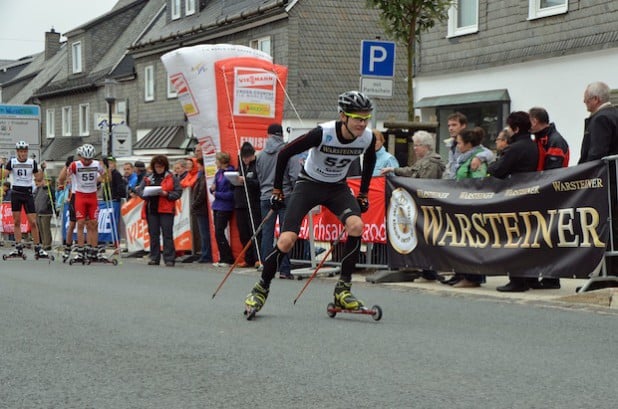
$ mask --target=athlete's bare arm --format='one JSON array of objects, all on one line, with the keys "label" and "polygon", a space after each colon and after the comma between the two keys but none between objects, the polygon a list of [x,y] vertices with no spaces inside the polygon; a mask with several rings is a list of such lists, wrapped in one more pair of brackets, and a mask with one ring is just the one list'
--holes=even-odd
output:
[{"label": "athlete's bare arm", "polygon": [[366,194],[369,190],[369,186],[373,173],[376,161],[375,143],[376,141],[375,134],[370,145],[365,152],[363,156],[363,160],[362,175],[361,180],[360,193]]}]

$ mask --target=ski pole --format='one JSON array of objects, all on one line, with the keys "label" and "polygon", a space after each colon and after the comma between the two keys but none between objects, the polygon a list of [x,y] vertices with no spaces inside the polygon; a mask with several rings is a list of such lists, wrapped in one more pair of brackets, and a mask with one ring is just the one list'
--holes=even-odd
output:
[{"label": "ski pole", "polygon": [[294,300],[292,304],[296,304],[297,301],[303,293],[311,281],[316,277],[318,272],[321,268],[334,248],[340,241],[345,231],[345,226],[338,236],[315,269],[311,276],[308,279]]},{"label": "ski pole", "polygon": [[235,261],[226,274],[221,282],[216,289],[212,296],[213,300],[221,288],[227,279],[238,264],[252,243],[262,229],[266,221],[276,212],[271,208],[265,217],[260,224],[251,238],[244,247],[237,257]]}]

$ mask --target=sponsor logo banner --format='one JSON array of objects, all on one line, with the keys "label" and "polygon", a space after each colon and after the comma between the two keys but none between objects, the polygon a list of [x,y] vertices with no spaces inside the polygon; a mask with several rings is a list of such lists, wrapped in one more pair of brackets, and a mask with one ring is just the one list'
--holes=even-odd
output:
[{"label": "sponsor logo banner", "polygon": [[389,266],[393,268],[411,267],[490,275],[509,275],[535,277],[586,277],[602,260],[609,237],[607,165],[602,160],[568,168],[514,175],[504,180],[494,178],[468,179],[457,181],[388,177],[386,186],[387,204],[386,214]]},{"label": "sponsor logo banner", "polygon": [[[364,226],[364,231],[362,237],[362,242],[381,243],[386,243],[386,229],[384,220],[385,198],[385,181],[384,177],[374,177],[371,181],[368,196],[370,206],[368,211],[362,215]],[[313,226],[314,236],[316,241],[332,241],[336,240],[344,226],[334,214],[322,206],[320,211],[313,215]],[[303,239],[309,239],[309,225],[308,218],[305,216],[298,236]],[[348,185],[356,197],[360,188],[360,178],[352,178],[347,180]],[[347,239],[347,234],[344,234],[342,240]]]}]

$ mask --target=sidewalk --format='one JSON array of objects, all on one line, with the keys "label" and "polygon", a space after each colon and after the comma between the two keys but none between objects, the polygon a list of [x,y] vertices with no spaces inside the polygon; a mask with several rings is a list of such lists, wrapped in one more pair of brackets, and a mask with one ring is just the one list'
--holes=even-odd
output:
[{"label": "sidewalk", "polygon": [[[458,295],[465,295],[489,298],[497,298],[515,302],[553,304],[558,306],[583,308],[590,307],[618,313],[618,288],[611,288],[581,293],[577,293],[576,289],[586,284],[587,279],[570,279],[564,278],[560,279],[561,288],[552,290],[530,290],[523,292],[506,293],[497,291],[496,287],[506,284],[509,279],[504,276],[487,277],[487,282],[477,288],[457,288],[434,281],[427,281],[421,278],[411,282],[378,283],[380,285],[395,286],[439,293]],[[362,273],[353,275],[353,282],[366,282],[365,277],[371,273]]]}]

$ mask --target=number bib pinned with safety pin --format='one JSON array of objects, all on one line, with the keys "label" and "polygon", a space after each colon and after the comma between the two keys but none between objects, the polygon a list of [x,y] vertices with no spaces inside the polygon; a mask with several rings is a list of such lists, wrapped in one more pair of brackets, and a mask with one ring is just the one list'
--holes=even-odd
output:
[{"label": "number bib pinned with safety pin", "polygon": [[337,138],[336,129],[336,121],[332,121],[320,125],[323,131],[322,136],[322,141],[319,146],[310,149],[304,167],[305,172],[312,178],[319,181],[334,183],[343,180],[346,176],[352,161],[364,153],[371,143],[373,136],[371,130],[366,129],[361,136],[348,143],[343,143]]}]

